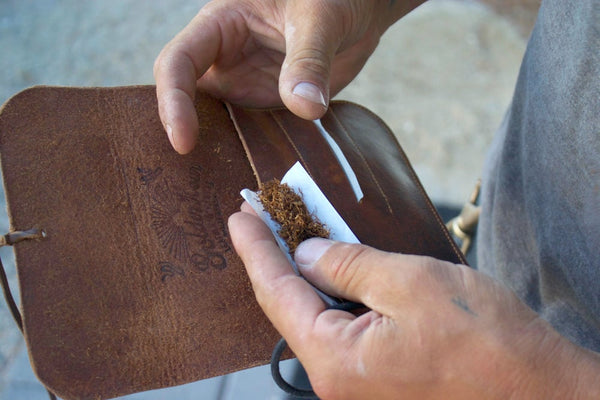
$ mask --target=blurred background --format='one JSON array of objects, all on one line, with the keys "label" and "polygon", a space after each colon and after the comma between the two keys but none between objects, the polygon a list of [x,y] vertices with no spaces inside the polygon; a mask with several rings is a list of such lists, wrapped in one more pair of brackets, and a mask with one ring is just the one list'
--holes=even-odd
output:
[{"label": "blurred background", "polygon": [[[427,191],[440,210],[457,210],[469,196],[484,161],[486,149],[510,102],[519,67],[540,0],[430,0],[387,31],[379,47],[357,79],[336,97],[362,104],[376,113],[389,125],[407,154]],[[192,0],[145,1],[141,0],[0,0],[0,105],[18,92],[32,85],[105,86],[153,84],[152,67],[154,59],[165,44],[188,23],[206,1]],[[128,399],[285,399],[272,382],[267,368],[260,367],[175,388],[127,396]],[[4,303],[0,300],[0,399],[47,399],[47,394],[30,369],[25,345]],[[18,297],[14,259],[10,249],[2,248],[0,252],[11,286]],[[0,218],[1,235],[8,231],[4,197],[1,193]],[[294,363],[285,363],[286,372],[294,375]]]}]

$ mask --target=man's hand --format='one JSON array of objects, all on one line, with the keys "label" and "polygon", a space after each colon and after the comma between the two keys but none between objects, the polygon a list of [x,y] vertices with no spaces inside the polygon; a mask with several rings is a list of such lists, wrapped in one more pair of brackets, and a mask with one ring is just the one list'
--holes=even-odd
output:
[{"label": "man's hand", "polygon": [[307,282],[296,275],[274,241],[271,233],[245,203],[241,212],[230,217],[229,226],[235,248],[245,264],[259,303],[304,366],[316,393],[323,399],[507,399],[596,398],[600,394],[597,379],[600,361],[595,353],[578,348],[562,337],[508,290],[491,279],[467,267],[425,257],[386,253],[361,245],[342,244],[323,239],[310,239],[299,246],[294,257],[305,278],[327,293],[365,304],[372,310],[358,317],[343,311],[329,310]]},{"label": "man's hand", "polygon": [[317,119],[325,113],[329,99],[349,83],[361,69],[378,44],[381,34],[396,20],[425,0],[408,0],[393,2],[386,0],[222,0],[209,3],[160,53],[154,67],[160,116],[174,148],[181,153],[187,153],[194,147],[198,130],[198,123],[193,103],[196,90],[200,89],[233,103],[259,108],[284,105],[300,117],[307,119]]}]

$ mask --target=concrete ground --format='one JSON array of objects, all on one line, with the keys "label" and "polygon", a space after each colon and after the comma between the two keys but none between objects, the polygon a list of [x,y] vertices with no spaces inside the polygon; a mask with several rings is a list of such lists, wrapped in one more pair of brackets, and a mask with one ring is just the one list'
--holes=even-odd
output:
[{"label": "concrete ground", "polygon": [[[527,1],[517,7],[510,1],[485,0],[485,4],[463,0],[432,0],[388,30],[376,52],[357,79],[337,97],[363,104],[382,117],[396,134],[435,203],[455,207],[466,200],[482,166],[486,149],[508,105],[537,5],[537,0]],[[82,1],[74,0],[3,0],[0,4],[0,104],[25,87],[38,84],[78,86],[100,86],[153,84],[152,63],[162,46],[191,19],[205,1],[173,0],[162,1],[126,0]],[[283,398],[272,382],[267,369],[259,368],[175,388],[135,395],[131,399],[186,398],[203,399],[274,399]],[[25,346],[4,304],[0,301],[0,400],[45,399],[45,391],[36,381],[29,365]],[[10,249],[1,249],[0,253],[13,288],[17,291],[14,261]],[[8,228],[7,216],[0,217],[0,231],[6,232]]]}]

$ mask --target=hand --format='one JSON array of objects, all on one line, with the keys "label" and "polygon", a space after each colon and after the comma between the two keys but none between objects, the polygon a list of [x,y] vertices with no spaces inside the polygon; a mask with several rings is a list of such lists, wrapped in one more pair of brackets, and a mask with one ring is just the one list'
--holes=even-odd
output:
[{"label": "hand", "polygon": [[230,217],[229,226],[235,248],[245,264],[259,303],[276,328],[284,337],[305,368],[315,391],[322,399],[487,399],[575,398],[583,393],[594,399],[600,392],[597,378],[600,362],[596,354],[576,347],[562,337],[505,288],[489,278],[467,267],[424,257],[381,252],[366,246],[337,243],[323,239],[309,239],[297,249],[295,259],[305,278],[327,293],[365,304],[372,310],[358,317],[344,311],[328,310],[307,282],[296,275],[275,243],[269,230],[244,203],[241,212]]},{"label": "hand", "polygon": [[193,101],[197,88],[234,103],[258,108],[284,105],[301,118],[317,119],[325,113],[329,99],[349,83],[361,69],[378,44],[380,36],[391,23],[425,0],[383,1],[345,0],[341,1],[325,0],[222,0],[209,3],[160,53],[154,67],[160,116],[174,148],[181,153],[187,153],[194,147],[198,130],[198,123]]}]

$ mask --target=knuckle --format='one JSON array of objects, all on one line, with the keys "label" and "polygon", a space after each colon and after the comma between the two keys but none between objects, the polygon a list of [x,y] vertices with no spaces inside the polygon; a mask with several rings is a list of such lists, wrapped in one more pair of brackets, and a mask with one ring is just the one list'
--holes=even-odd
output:
[{"label": "knuckle", "polygon": [[303,365],[310,380],[311,386],[320,399],[333,400],[348,398],[341,391],[344,387],[348,386],[344,368],[344,346],[340,346],[340,342],[336,337],[331,335],[331,326],[325,319],[325,314],[321,314],[312,331],[304,335],[304,342],[300,342],[299,345],[303,350],[311,349],[311,351],[306,351],[301,354],[297,353]]},{"label": "knuckle", "polygon": [[433,267],[433,259],[426,257],[415,257],[412,266],[412,268],[403,268],[404,278],[408,287],[414,288],[418,288],[432,280],[432,272],[436,271]]},{"label": "knuckle", "polygon": [[317,376],[311,377],[311,384],[315,393],[317,394],[319,398],[327,400],[340,400],[345,398],[341,392],[339,388],[339,372],[335,371],[329,373],[320,372]]},{"label": "knuckle", "polygon": [[271,309],[273,305],[277,303],[277,298],[272,294],[277,293],[282,291],[282,290],[288,282],[288,279],[284,278],[279,278],[272,281],[265,281],[262,277],[260,281],[256,280],[252,282],[253,291],[254,291],[256,300],[259,305],[263,310],[267,311]]},{"label": "knuckle", "polygon": [[340,244],[341,248],[335,253],[335,256],[330,265],[330,271],[331,277],[336,286],[345,291],[352,291],[355,286],[360,280],[361,267],[365,264],[363,260],[368,259],[369,248],[363,245],[349,244]]},{"label": "knuckle", "polygon": [[153,65],[153,71],[155,78],[161,73],[168,70],[171,63],[172,55],[172,44],[168,43],[160,52],[156,58]]},{"label": "knuckle", "polygon": [[315,47],[308,47],[297,50],[286,64],[289,68],[293,66],[293,68],[300,68],[311,73],[313,73],[317,76],[325,76],[329,74],[331,63],[330,59],[331,57],[325,50]]},{"label": "knuckle", "polygon": [[455,280],[456,272],[454,268],[450,268],[451,264],[431,257],[423,256],[411,256],[413,259],[412,268],[404,268],[403,271],[405,281],[408,287],[415,291],[421,290],[423,287],[430,289],[440,290]]},{"label": "knuckle", "polygon": [[313,387],[314,392],[318,395],[318,398],[323,399],[330,400],[334,400],[338,398],[333,390],[331,390],[331,386],[322,379],[318,379],[311,383]]},{"label": "knuckle", "polygon": [[352,393],[352,388],[355,388],[361,378],[352,372],[344,362],[343,357],[337,358],[337,363],[330,362],[324,367],[322,362],[318,364],[318,371],[306,370],[310,378],[311,386],[320,399],[329,400],[341,400],[351,398],[354,393]]},{"label": "knuckle", "polygon": [[155,60],[153,66],[153,74],[155,78],[156,79],[161,71],[163,63],[164,63],[164,50],[159,53],[159,54]]}]

